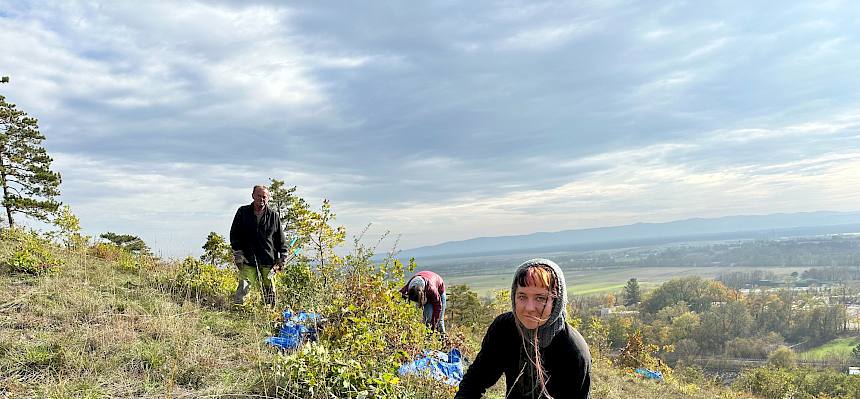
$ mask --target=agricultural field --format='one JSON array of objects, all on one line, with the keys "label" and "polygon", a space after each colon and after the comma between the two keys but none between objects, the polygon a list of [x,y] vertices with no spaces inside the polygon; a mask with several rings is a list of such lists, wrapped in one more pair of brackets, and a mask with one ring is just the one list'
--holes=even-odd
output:
[{"label": "agricultural field", "polygon": [[858,345],[860,345],[860,335],[857,336],[837,338],[817,347],[805,351],[798,354],[798,358],[802,360],[818,361],[835,360],[840,360],[850,358],[852,354],[852,350]]},{"label": "agricultural field", "polygon": [[[627,281],[631,278],[636,278],[643,290],[656,286],[673,278],[696,275],[705,278],[714,278],[722,273],[729,273],[740,269],[736,267],[722,266],[724,267],[625,267],[578,269],[571,269],[565,268],[564,272],[568,285],[568,292],[574,295],[586,295],[620,291]],[[466,284],[480,295],[484,296],[495,290],[509,289],[513,272],[513,266],[502,271],[490,272],[479,269],[473,274],[464,273],[462,269],[457,273],[443,276],[447,284]],[[801,267],[755,267],[756,270],[770,271],[778,275],[788,275],[794,272],[801,272],[807,268]]]}]

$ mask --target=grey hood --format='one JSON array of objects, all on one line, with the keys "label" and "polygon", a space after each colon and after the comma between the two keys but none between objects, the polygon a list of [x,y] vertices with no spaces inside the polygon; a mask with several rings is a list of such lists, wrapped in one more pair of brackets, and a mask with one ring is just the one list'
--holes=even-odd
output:
[{"label": "grey hood", "polygon": [[525,334],[525,338],[529,340],[533,339],[534,330],[528,330],[520,322],[516,315],[516,305],[515,298],[517,286],[516,276],[523,270],[531,266],[540,265],[548,266],[551,270],[557,282],[557,286],[554,295],[553,307],[546,323],[541,326],[537,329],[538,338],[540,347],[544,348],[549,345],[556,334],[564,329],[566,314],[566,306],[568,302],[566,287],[566,281],[562,271],[556,263],[548,259],[536,258],[527,261],[521,264],[515,272],[510,295],[512,308],[519,330]]}]

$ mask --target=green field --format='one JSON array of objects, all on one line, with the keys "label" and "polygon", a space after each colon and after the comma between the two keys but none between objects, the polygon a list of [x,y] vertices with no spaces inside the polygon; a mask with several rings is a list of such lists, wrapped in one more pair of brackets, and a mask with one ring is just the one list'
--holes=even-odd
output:
[{"label": "green field", "polygon": [[[568,292],[572,295],[587,295],[608,292],[620,291],[630,278],[637,278],[642,289],[647,289],[658,285],[673,278],[696,275],[706,278],[714,278],[720,274],[739,271],[738,267],[624,267],[602,268],[579,270],[564,270],[568,286]],[[495,290],[509,289],[512,277],[512,270],[502,273],[478,273],[470,275],[465,273],[443,276],[447,285],[466,284],[482,296],[486,295]],[[757,267],[751,269],[771,271],[778,275],[788,275],[793,272],[801,272],[807,268],[801,267]]]},{"label": "green field", "polygon": [[822,345],[800,353],[799,358],[803,360],[820,360],[843,359],[851,357],[853,348],[860,344],[860,336],[854,336],[834,339]]}]

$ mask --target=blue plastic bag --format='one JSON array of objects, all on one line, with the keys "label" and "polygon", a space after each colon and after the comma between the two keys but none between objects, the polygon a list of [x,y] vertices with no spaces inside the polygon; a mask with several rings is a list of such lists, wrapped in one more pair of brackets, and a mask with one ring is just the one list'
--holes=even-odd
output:
[{"label": "blue plastic bag", "polygon": [[302,311],[295,314],[289,311],[283,311],[284,323],[281,327],[278,336],[272,337],[268,337],[265,341],[266,343],[280,348],[286,350],[296,349],[305,341],[317,341],[317,333],[316,326],[322,319],[318,314]]},{"label": "blue plastic bag", "polygon": [[644,378],[653,379],[662,382],[663,378],[661,371],[654,371],[644,368],[635,368],[635,373]]},{"label": "blue plastic bag", "polygon": [[402,365],[398,370],[400,375],[414,374],[431,378],[441,381],[453,386],[458,386],[464,375],[461,352],[455,348],[448,353],[437,351],[425,351],[424,356],[411,362]]}]

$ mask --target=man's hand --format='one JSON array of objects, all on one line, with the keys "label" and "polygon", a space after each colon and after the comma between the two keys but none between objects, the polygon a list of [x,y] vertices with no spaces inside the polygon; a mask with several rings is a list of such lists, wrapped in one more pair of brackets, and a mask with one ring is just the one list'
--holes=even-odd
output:
[{"label": "man's hand", "polygon": [[234,264],[238,267],[240,268],[245,264],[247,264],[247,260],[244,255],[242,250],[234,250],[233,253]]},{"label": "man's hand", "polygon": [[282,270],[283,270],[285,263],[286,257],[287,256],[283,255],[279,258],[279,261],[274,265],[272,270],[277,273],[278,272]]}]

